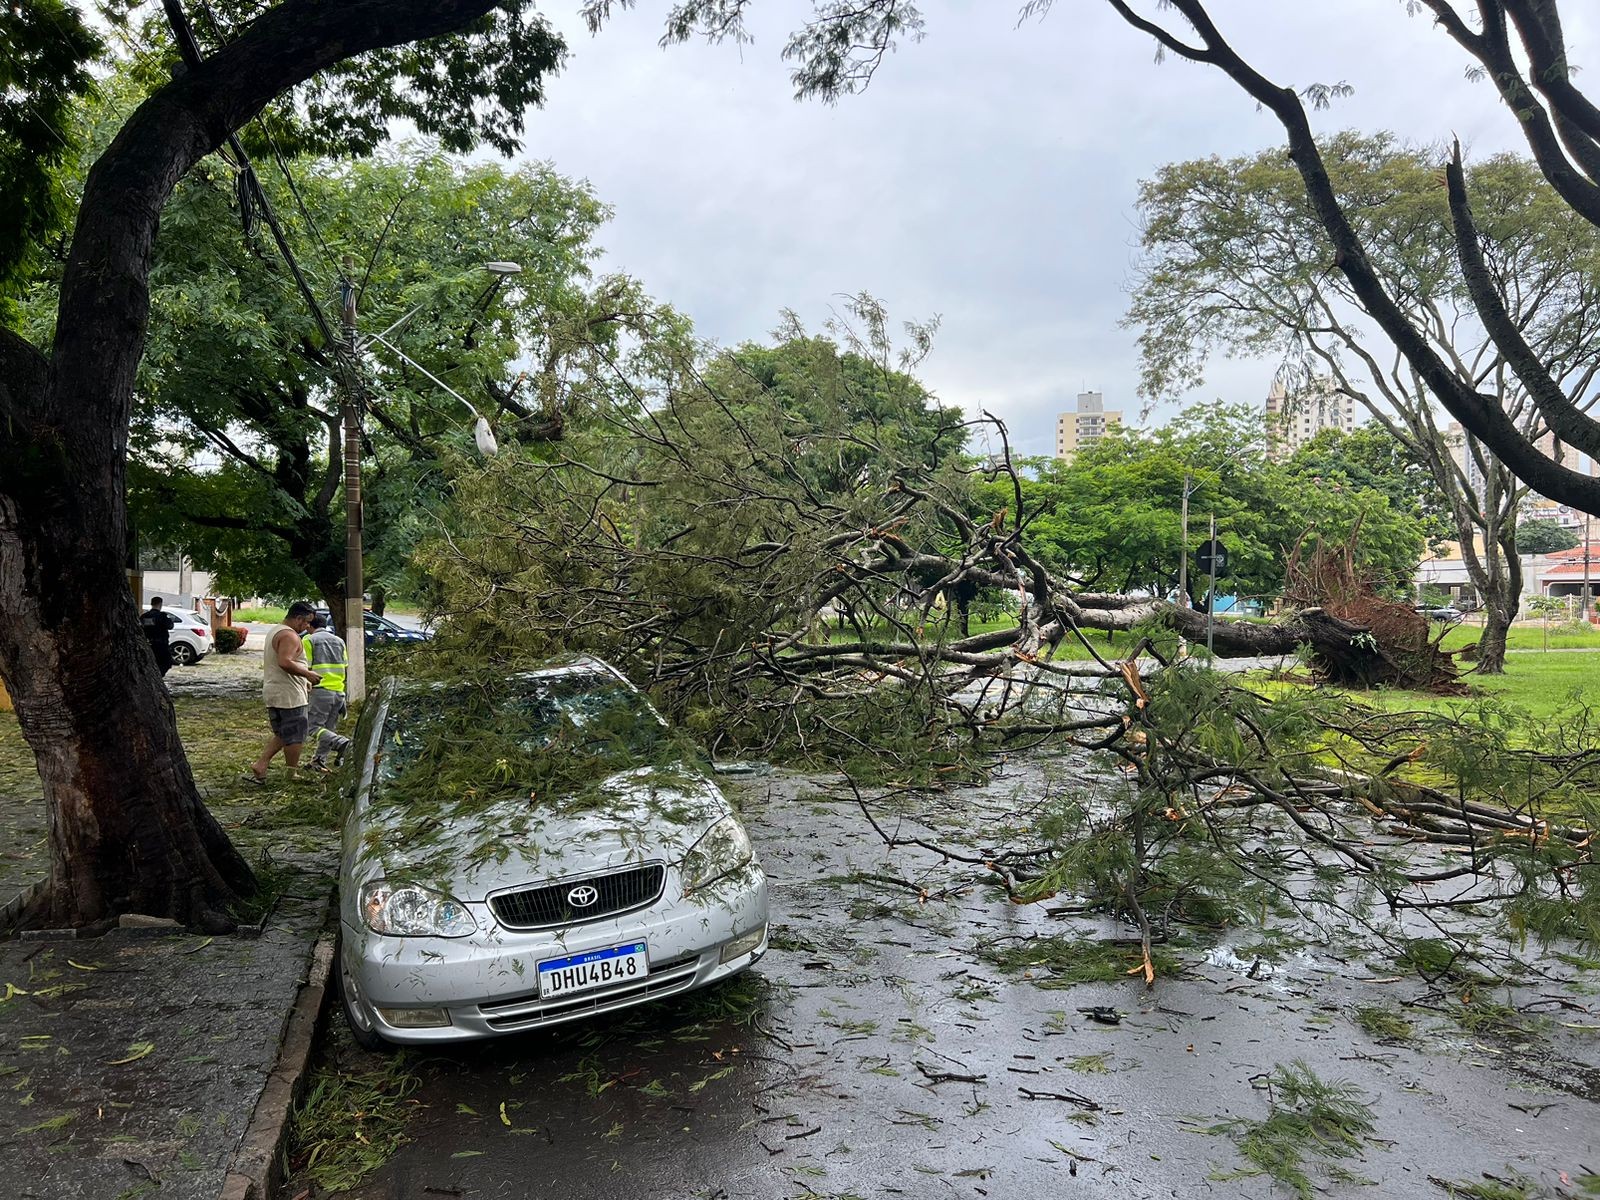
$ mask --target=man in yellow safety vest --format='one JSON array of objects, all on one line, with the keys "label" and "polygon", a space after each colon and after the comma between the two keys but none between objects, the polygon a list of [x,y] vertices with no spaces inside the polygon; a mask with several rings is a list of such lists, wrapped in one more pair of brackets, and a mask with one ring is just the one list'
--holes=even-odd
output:
[{"label": "man in yellow safety vest", "polygon": [[337,733],[337,726],[347,710],[346,687],[347,649],[345,643],[328,625],[328,619],[319,613],[312,618],[310,631],[303,639],[306,659],[310,669],[320,675],[320,682],[311,690],[309,700],[309,732],[315,743],[311,765],[318,769],[327,769],[327,756],[331,753],[341,763],[351,741]]}]

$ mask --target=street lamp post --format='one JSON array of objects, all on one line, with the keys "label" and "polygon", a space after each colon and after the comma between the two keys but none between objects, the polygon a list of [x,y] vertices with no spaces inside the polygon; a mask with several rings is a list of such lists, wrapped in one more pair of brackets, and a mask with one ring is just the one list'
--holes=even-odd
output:
[{"label": "street lamp post", "polygon": [[347,649],[346,694],[349,702],[361,701],[365,695],[363,527],[360,466],[361,436],[360,388],[356,338],[357,294],[350,277],[352,265],[347,255],[344,263],[345,275],[341,282],[342,351],[345,358],[345,382],[342,410],[344,437],[344,469],[346,536],[345,607],[343,623]]},{"label": "street lamp post", "polygon": [[[475,440],[481,454],[492,455],[497,447],[487,420],[468,400],[402,352],[386,339],[419,312],[424,305],[418,304],[382,332],[361,339],[357,332],[357,291],[351,280],[352,264],[347,256],[344,263],[345,276],[341,281],[342,355],[345,361],[342,413],[344,433],[344,472],[346,527],[346,554],[344,627],[347,646],[346,694],[351,703],[365,699],[365,671],[363,523],[361,492],[361,380],[358,357],[374,341],[380,342],[468,408],[475,416]],[[482,265],[496,280],[479,303],[487,304],[509,276],[521,273],[520,264],[495,260]]]}]

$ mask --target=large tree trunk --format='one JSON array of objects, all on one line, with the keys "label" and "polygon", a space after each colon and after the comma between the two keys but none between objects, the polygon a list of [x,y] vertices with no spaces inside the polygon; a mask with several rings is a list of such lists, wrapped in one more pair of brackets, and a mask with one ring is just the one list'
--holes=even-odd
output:
[{"label": "large tree trunk", "polygon": [[280,93],[354,54],[458,30],[494,7],[494,0],[282,0],[209,59],[183,73],[136,108],[88,176],[62,279],[54,345],[48,360],[17,336],[0,329],[0,676],[12,694],[24,735],[35,752],[49,808],[51,863],[46,919],[80,925],[135,909],[207,925],[220,924],[220,905],[252,882],[248,868],[200,801],[177,736],[174,714],[137,626],[133,601],[122,573],[126,522],[125,467],[135,374],[144,346],[149,301],[148,276],[159,214],[181,176]]},{"label": "large tree trunk", "polygon": [[1507,636],[1515,614],[1514,610],[1508,611],[1504,603],[1498,601],[1485,605],[1485,627],[1477,645],[1476,658],[1477,669],[1480,674],[1491,675],[1504,674]]},{"label": "large tree trunk", "polygon": [[[1307,608],[1273,624],[1233,620],[1216,620],[1211,631],[1215,652],[1220,658],[1293,656],[1305,644],[1311,647],[1314,667],[1330,682],[1357,687],[1385,686],[1459,691],[1449,657],[1430,644],[1425,619],[1408,612],[1403,628],[1378,630],[1319,608]],[[1108,630],[1127,630],[1151,622],[1167,626],[1194,644],[1206,643],[1207,615],[1163,601],[1104,594],[1082,594],[1069,601],[1058,599],[1079,626]],[[1057,630],[1046,624],[1044,638],[1051,641]]]},{"label": "large tree trunk", "polygon": [[108,436],[98,440],[24,428],[23,417],[37,402],[44,375],[43,360],[12,336],[0,334],[0,362],[10,383],[0,400],[13,417],[0,457],[0,675],[13,699],[21,729],[37,759],[49,813],[50,875],[36,918],[57,927],[85,925],[128,911],[158,914],[214,931],[228,926],[227,903],[253,888],[252,873],[198,797],[178,736],[173,709],[137,620],[137,609],[124,573],[125,524],[121,443]]}]

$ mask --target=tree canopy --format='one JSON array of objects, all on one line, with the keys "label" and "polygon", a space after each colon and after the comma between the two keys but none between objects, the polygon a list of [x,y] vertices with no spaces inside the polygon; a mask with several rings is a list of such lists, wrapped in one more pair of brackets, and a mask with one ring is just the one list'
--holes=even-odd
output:
[{"label": "tree canopy", "polygon": [[[562,44],[523,0],[299,0],[218,2],[219,27],[191,29],[178,2],[160,6],[175,36],[163,44],[153,5],[112,0],[100,7],[105,30],[139,60],[134,100],[84,177],[70,236],[51,246],[48,234],[60,225],[47,200],[63,193],[62,166],[72,161],[70,138],[60,137],[61,152],[27,153],[104,64],[100,39],[85,36],[87,5],[5,6],[6,86],[0,108],[0,183],[30,205],[8,235],[0,272],[7,312],[0,330],[0,613],[0,671],[38,763],[50,812],[52,875],[39,905],[43,921],[58,925],[91,923],[131,910],[168,915],[202,926],[225,927],[227,904],[251,887],[251,871],[199,799],[155,665],[144,651],[123,567],[128,547],[127,454],[150,313],[150,274],[161,216],[180,179],[225,144],[243,196],[260,201],[234,135],[265,113],[264,139],[278,103],[286,125],[304,110],[359,149],[364,137],[387,136],[389,117],[407,112],[444,143],[462,150],[482,142],[509,149],[544,76],[558,64]],[[29,337],[15,332],[17,279],[48,245],[60,269],[55,315]],[[39,16],[67,35],[55,43]]]},{"label": "tree canopy", "polygon": [[[1427,468],[1452,525],[1473,584],[1489,613],[1480,670],[1503,670],[1505,637],[1522,595],[1514,526],[1527,490],[1504,463],[1469,431],[1446,422],[1431,389],[1411,364],[1389,352],[1385,335],[1364,315],[1355,287],[1328,267],[1324,233],[1300,173],[1275,150],[1243,158],[1197,160],[1167,166],[1141,187],[1144,255],[1127,322],[1139,328],[1143,389],[1155,397],[1198,384],[1212,353],[1277,356],[1287,406],[1349,396],[1359,403],[1409,460]],[[1391,136],[1342,133],[1318,146],[1332,185],[1370,251],[1366,266],[1393,295],[1422,338],[1463,385],[1494,401],[1504,419],[1547,451],[1555,446],[1547,419],[1480,320],[1470,289],[1454,266],[1454,239],[1447,195],[1439,188],[1434,153],[1397,144]],[[1580,395],[1590,389],[1600,365],[1600,230],[1572,212],[1526,159],[1501,154],[1469,171],[1480,228],[1496,247],[1489,267],[1524,340]]]},{"label": "tree canopy", "polygon": [[1219,538],[1228,547],[1230,568],[1218,591],[1271,602],[1284,590],[1287,559],[1303,538],[1359,542],[1361,566],[1391,591],[1408,587],[1423,548],[1422,525],[1409,504],[1398,506],[1369,479],[1359,482],[1310,458],[1278,463],[1270,457],[1268,432],[1260,413],[1245,405],[1191,407],[1168,424],[1148,431],[1123,429],[1083,450],[1070,461],[1045,460],[1024,487],[1035,508],[1026,535],[1039,559],[1085,588],[1118,591],[1143,590],[1163,597],[1177,589],[1183,541],[1180,515],[1185,485],[1190,489],[1188,594],[1192,603],[1203,604],[1208,580],[1193,566],[1193,553],[1208,536],[1208,517],[1216,515]]}]

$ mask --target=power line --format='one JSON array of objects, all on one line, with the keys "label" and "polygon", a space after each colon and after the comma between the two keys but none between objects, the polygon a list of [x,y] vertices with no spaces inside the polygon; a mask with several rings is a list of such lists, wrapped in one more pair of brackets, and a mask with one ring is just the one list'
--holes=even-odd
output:
[{"label": "power line", "polygon": [[[249,159],[236,133],[230,133],[227,139],[229,147],[238,160],[246,189],[259,208],[289,269],[323,336],[326,344],[334,354],[341,374],[348,376],[349,367],[340,348],[342,343],[335,335],[320,304],[305,277]],[[181,57],[192,69],[200,67],[202,59],[191,28],[177,0],[163,0],[163,5],[177,41]]]},{"label": "power line", "polygon": [[[328,265],[333,268],[334,274],[342,278],[337,259],[324,238],[316,221],[311,212],[265,117],[259,114],[255,119],[255,123],[268,142],[279,170],[285,180],[300,215],[315,242],[326,258]],[[199,0],[199,5],[212,29],[212,33],[219,44],[226,45],[229,39],[208,0]]]}]

